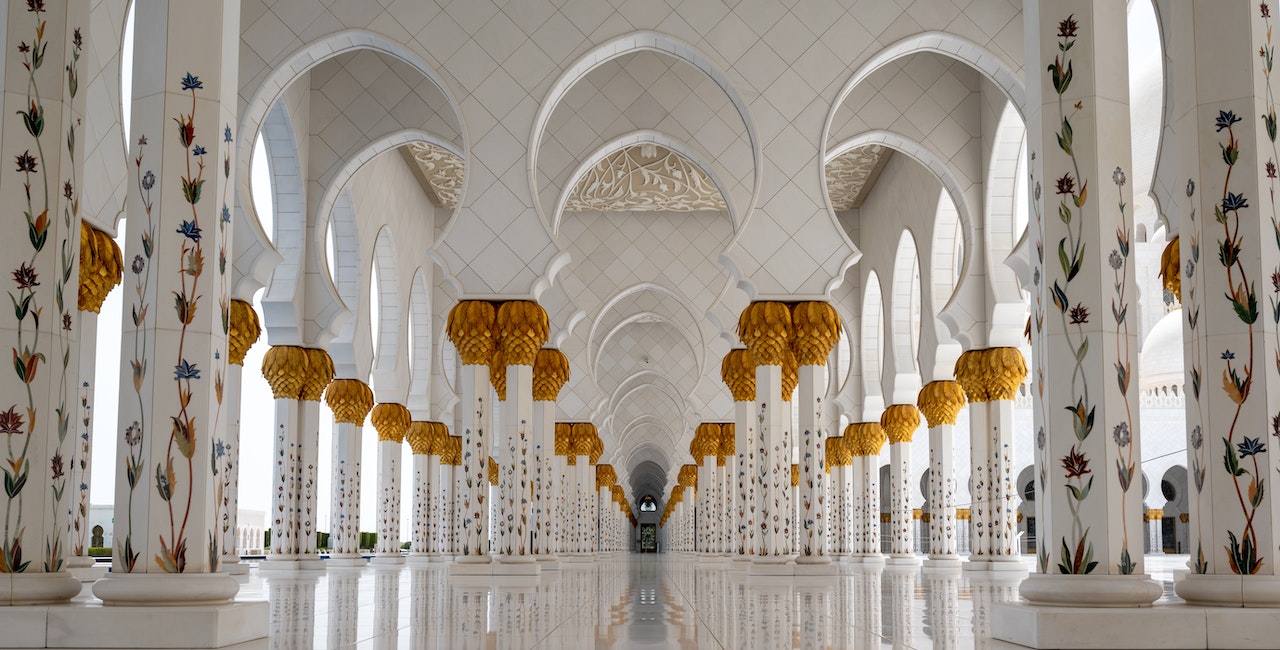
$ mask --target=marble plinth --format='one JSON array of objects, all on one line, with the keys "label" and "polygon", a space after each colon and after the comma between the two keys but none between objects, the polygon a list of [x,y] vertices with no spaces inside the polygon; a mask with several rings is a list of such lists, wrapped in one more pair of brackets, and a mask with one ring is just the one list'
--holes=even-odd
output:
[{"label": "marble plinth", "polygon": [[1252,576],[1196,574],[1189,572],[1175,581],[1175,592],[1190,604],[1214,607],[1243,607],[1280,608],[1280,576],[1250,575]]},{"label": "marble plinth", "polygon": [[405,557],[397,554],[398,555],[376,555],[369,560],[369,564],[376,566],[399,566],[405,564]]},{"label": "marble plinth", "polygon": [[493,562],[490,567],[492,576],[536,576],[540,574],[541,568],[540,564],[530,556],[524,556],[529,559],[518,561],[513,561],[517,558],[507,558],[499,557],[497,561]]},{"label": "marble plinth", "polygon": [[964,564],[963,560],[955,556],[946,556],[932,557],[925,558],[922,564],[924,572],[960,570]]},{"label": "marble plinth", "polygon": [[920,566],[922,562],[922,558],[915,555],[891,555],[885,559],[886,565],[895,566]]},{"label": "marble plinth", "polygon": [[1030,574],[1021,584],[1019,590],[1022,597],[1030,602],[1042,605],[1066,607],[1086,607],[1097,608],[1108,607],[1127,608],[1148,606],[1162,595],[1161,586],[1146,575],[1089,575],[1085,576],[1046,574]]},{"label": "marble plinth", "polygon": [[306,571],[324,569],[327,561],[314,557],[306,558],[278,559],[268,559],[259,563],[258,567],[261,572],[268,573],[293,573],[301,571]]},{"label": "marble plinth", "polygon": [[758,560],[751,563],[747,570],[748,576],[791,576],[795,574],[796,565],[784,557],[778,562],[763,562]]},{"label": "marble plinth", "polygon": [[1104,608],[1039,606],[1022,603],[1002,603],[995,606],[992,617],[992,633],[995,638],[1033,648],[1129,648],[1172,649],[1205,648],[1280,648],[1280,610],[1272,609],[1205,607],[1171,603],[1141,608]]},{"label": "marble plinth", "polygon": [[0,574],[0,605],[16,605],[58,603],[68,601],[81,591],[81,582],[71,574],[65,571],[56,573],[34,573]]},{"label": "marble plinth", "polygon": [[[81,567],[73,566],[66,570],[76,579],[82,583],[91,583],[106,576],[109,569],[109,565],[104,563]],[[247,574],[247,566],[245,572]]]},{"label": "marble plinth", "polygon": [[485,576],[492,575],[492,559],[487,556],[461,556],[448,566],[450,576]]}]

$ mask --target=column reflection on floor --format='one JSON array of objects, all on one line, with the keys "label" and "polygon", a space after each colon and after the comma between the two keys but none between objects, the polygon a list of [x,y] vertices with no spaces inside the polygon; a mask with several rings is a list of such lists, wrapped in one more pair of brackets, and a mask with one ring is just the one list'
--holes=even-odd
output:
[{"label": "column reflection on floor", "polygon": [[[994,605],[1015,599],[1024,573],[832,563],[829,576],[754,576],[730,564],[717,564],[700,557],[677,554],[620,555],[565,565],[537,576],[451,576],[446,562],[421,566],[337,567],[319,571],[251,575],[246,592],[261,588],[271,602],[271,648],[355,647],[364,648],[451,648],[485,650],[665,647],[732,648],[950,648],[991,647],[990,620]],[[1169,585],[1173,569],[1185,565],[1186,556],[1149,556],[1157,580]]]}]

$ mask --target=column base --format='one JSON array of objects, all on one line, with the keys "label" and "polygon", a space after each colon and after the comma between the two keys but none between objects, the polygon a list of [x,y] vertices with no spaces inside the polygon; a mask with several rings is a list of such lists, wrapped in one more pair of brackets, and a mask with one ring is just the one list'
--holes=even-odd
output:
[{"label": "column base", "polygon": [[1115,608],[1148,607],[1164,593],[1162,587],[1145,574],[1128,576],[1118,575],[1074,575],[1032,574],[1023,581],[1019,589],[1020,596],[1033,604],[1060,607]]},{"label": "column base", "polygon": [[82,583],[91,583],[106,576],[110,565],[103,564],[101,565],[92,565],[85,567],[70,567],[66,570],[76,579]]},{"label": "column base", "polygon": [[241,560],[239,555],[233,556],[224,556],[222,560],[222,571],[230,575],[248,575],[250,569],[249,565]]},{"label": "column base", "polygon": [[292,573],[310,570],[323,570],[326,566],[326,561],[316,556],[293,556],[286,559],[274,559],[269,556],[266,560],[260,562],[258,566],[260,573]]},{"label": "column base", "polygon": [[832,557],[828,555],[799,555],[794,559],[797,565],[804,565],[818,567],[828,567],[833,561]]},{"label": "column base", "polygon": [[1198,648],[1276,648],[1280,637],[1280,619],[1274,610],[1243,608],[1203,607],[1179,604],[1159,604],[1138,609],[1039,606],[1022,603],[1000,603],[995,605],[992,614],[992,635],[998,639],[1034,648],[1150,648],[1173,649]]},{"label": "column base", "polygon": [[944,572],[959,571],[965,563],[957,556],[930,556],[923,561],[923,570],[927,572]]},{"label": "column base", "polygon": [[1028,573],[1029,569],[1027,565],[1018,558],[1013,558],[1001,560],[994,560],[987,558],[978,560],[970,559],[964,562],[964,567],[965,571],[983,572],[991,572]]},{"label": "column base", "polygon": [[217,605],[227,603],[239,592],[239,585],[235,579],[224,573],[173,574],[113,573],[94,583],[93,594],[107,605],[136,606],[162,606]]},{"label": "column base", "polygon": [[577,564],[593,562],[595,558],[594,554],[586,553],[575,553],[562,557],[562,561],[569,564]]},{"label": "column base", "polygon": [[1251,576],[1202,574],[1188,573],[1185,577],[1175,582],[1175,593],[1189,604],[1211,607],[1280,607],[1280,576],[1250,575]]},{"label": "column base", "polygon": [[105,607],[94,604],[80,604],[49,606],[21,606],[0,608],[0,628],[5,630],[0,647],[83,648],[153,648],[192,647],[211,648],[235,645],[267,637],[270,607],[267,602],[238,602],[218,605],[151,607]]},{"label": "column base", "polygon": [[544,571],[556,571],[560,570],[560,558],[553,555],[542,555],[538,557],[538,564],[542,569]]},{"label": "column base", "polygon": [[453,563],[449,565],[449,572],[451,576],[467,576],[488,575],[492,575],[492,559],[486,555],[479,556],[458,556]]},{"label": "column base", "polygon": [[32,605],[66,603],[81,592],[81,581],[66,571],[51,573],[22,573],[0,574],[0,605]]},{"label": "column base", "polygon": [[812,562],[806,563],[801,563],[798,558],[794,568],[793,575],[813,577],[821,576],[833,577],[840,574],[840,568],[838,564],[829,561],[816,563]]},{"label": "column base", "polygon": [[94,566],[96,563],[96,558],[89,556],[71,556],[66,559],[66,568],[85,568]]},{"label": "column base", "polygon": [[852,555],[847,558],[850,564],[873,566],[883,566],[887,563],[885,556],[878,554],[869,554],[865,555]]},{"label": "column base", "polygon": [[428,566],[436,560],[427,554],[411,554],[405,558],[405,564],[416,567]]},{"label": "column base", "polygon": [[402,566],[405,562],[405,557],[398,554],[391,554],[385,555],[379,554],[372,557],[369,561],[370,564],[376,566]]},{"label": "column base", "polygon": [[529,560],[515,561],[510,561],[517,559],[513,557],[505,560],[503,556],[498,556],[497,560],[490,565],[491,575],[500,576],[535,576],[540,575],[541,567],[538,563],[529,556],[525,556]]},{"label": "column base", "polygon": [[330,555],[326,563],[327,567],[362,567],[368,564],[367,560],[361,555],[357,553],[341,553]]},{"label": "column base", "polygon": [[922,562],[922,558],[915,555],[890,555],[886,560],[886,564],[892,566],[920,566]]},{"label": "column base", "polygon": [[796,565],[790,561],[786,556],[756,556],[759,557],[767,557],[776,558],[780,561],[753,561],[746,571],[749,576],[790,576],[795,575]]}]

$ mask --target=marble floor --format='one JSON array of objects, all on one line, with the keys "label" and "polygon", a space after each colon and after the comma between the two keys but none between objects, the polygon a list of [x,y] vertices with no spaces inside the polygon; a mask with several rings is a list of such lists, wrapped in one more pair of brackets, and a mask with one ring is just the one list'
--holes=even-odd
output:
[{"label": "marble floor", "polygon": [[[829,575],[806,577],[753,577],[724,560],[675,555],[618,555],[584,563],[561,563],[561,569],[533,577],[451,577],[445,564],[423,566],[342,568],[286,577],[260,574],[256,568],[244,580],[240,598],[270,600],[270,637],[234,648],[446,648],[453,649],[702,648],[1015,648],[989,637],[989,615],[994,603],[1016,599],[1020,573],[934,572],[915,567],[864,568],[857,565],[834,565]],[[1186,556],[1155,555],[1147,558],[1147,571],[1166,586],[1165,600],[1172,600],[1173,571],[1185,568]]]}]

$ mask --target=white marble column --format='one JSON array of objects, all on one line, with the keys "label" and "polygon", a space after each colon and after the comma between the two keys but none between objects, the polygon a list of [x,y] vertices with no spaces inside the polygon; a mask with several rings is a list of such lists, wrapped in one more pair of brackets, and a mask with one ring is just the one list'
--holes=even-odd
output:
[{"label": "white marble column", "polygon": [[216,474],[220,481],[219,520],[223,556],[222,561],[223,570],[232,575],[246,575],[250,566],[241,562],[237,542],[238,489],[240,465],[240,438],[242,375],[245,355],[262,333],[258,317],[250,303],[236,299],[231,302],[228,338],[228,365],[223,389],[225,406],[229,420],[220,449],[215,447]]},{"label": "white marble column", "polygon": [[401,509],[401,492],[400,466],[404,437],[412,423],[411,414],[405,406],[394,403],[382,403],[373,407],[370,419],[378,434],[377,484],[378,494],[377,541],[372,564],[396,565],[404,563],[400,547]]},{"label": "white marble column", "polygon": [[462,412],[462,492],[456,496],[460,506],[456,511],[455,526],[462,531],[462,546],[450,571],[462,573],[487,573],[490,561],[488,542],[488,459],[491,446],[488,431],[491,408],[485,399],[490,390],[489,367],[496,335],[496,311],[491,303],[483,301],[461,301],[450,311],[447,327],[448,334],[458,351],[462,366],[460,373],[460,401],[456,408]]},{"label": "white marble column", "polygon": [[1013,435],[1013,401],[1026,374],[1025,361],[1017,348],[991,348],[964,352],[956,364],[956,378],[967,396],[970,427],[970,458],[971,466],[970,489],[972,507],[969,530],[970,554],[965,570],[998,570],[1021,571],[1025,568],[1017,557],[1016,493],[1012,465]]},{"label": "white marble column", "polygon": [[407,562],[414,564],[429,563],[428,548],[428,541],[430,537],[430,521],[431,513],[430,500],[434,497],[435,487],[432,480],[431,462],[435,431],[430,421],[412,421],[406,431],[405,440],[409,445],[412,453],[411,484],[413,489],[410,548]]},{"label": "white marble column", "polygon": [[111,574],[94,584],[94,594],[109,604],[165,604],[228,601],[239,589],[234,580],[219,572],[222,554],[217,533],[216,480],[211,456],[230,419],[222,403],[227,361],[230,298],[227,267],[232,239],[234,145],[238,83],[239,1],[172,6],[151,0],[137,3],[135,31],[146,36],[135,41],[133,78],[153,83],[133,85],[129,161],[134,162],[129,187],[125,257],[134,273],[134,287],[123,308],[121,383],[118,458],[114,544],[116,556]]},{"label": "white marble column", "polygon": [[87,56],[81,34],[88,29],[89,8],[87,2],[33,3],[9,2],[3,10],[5,33],[3,91],[4,116],[0,128],[5,166],[0,177],[0,200],[7,210],[8,236],[0,241],[9,304],[0,333],[12,361],[0,375],[0,431],[4,436],[4,491],[0,493],[0,508],[4,515],[3,536],[0,540],[0,604],[62,602],[79,592],[79,582],[65,571],[73,549],[68,529],[77,494],[68,466],[76,445],[78,345],[75,322],[81,317],[74,302],[82,222],[78,207],[82,180],[84,92],[68,84],[84,72]]},{"label": "white marble column", "polygon": [[959,566],[957,540],[955,460],[953,444],[955,420],[965,403],[964,391],[956,381],[933,381],[922,387],[916,403],[929,428],[929,455],[930,459],[928,493],[928,541],[926,565],[932,568]]},{"label": "white marble column", "polygon": [[301,413],[301,429],[298,437],[299,447],[299,461],[295,478],[297,485],[297,522],[299,527],[297,532],[299,568],[320,569],[324,566],[317,549],[319,479],[318,475],[320,402],[328,385],[334,376],[334,364],[330,356],[323,350],[308,347],[306,351],[308,360],[308,376],[302,390],[299,405]]},{"label": "white marble column", "polygon": [[897,404],[888,406],[882,414],[880,421],[888,439],[890,448],[890,477],[891,529],[892,533],[890,556],[888,560],[889,564],[919,564],[919,559],[914,552],[914,525],[910,500],[912,477],[910,465],[910,448],[912,439],[920,421],[920,413],[914,405]]},{"label": "white marble column", "polygon": [[791,451],[786,433],[790,427],[789,404],[784,404],[783,365],[790,354],[791,322],[790,308],[785,304],[777,302],[754,302],[744,309],[739,321],[738,334],[749,350],[756,364],[757,468],[761,533],[752,568],[754,572],[790,572],[789,568],[763,569],[762,565],[789,563],[790,514],[787,508]]},{"label": "white marble column", "polygon": [[438,561],[450,561],[457,551],[458,527],[454,522],[458,512],[457,503],[461,478],[461,437],[450,435],[446,426],[440,454],[440,492],[438,498],[438,533],[431,541],[433,554]]},{"label": "white marble column", "polygon": [[361,439],[362,428],[374,403],[373,391],[363,382],[356,379],[334,379],[326,390],[325,399],[335,419],[332,436],[332,460],[330,520],[330,558],[327,566],[361,566],[365,564],[359,548],[361,461],[362,452]]},{"label": "white marble column", "polygon": [[852,558],[863,564],[881,564],[885,561],[881,549],[880,539],[881,519],[880,512],[879,457],[887,436],[879,422],[854,423],[847,429],[845,437],[853,454],[854,508],[855,546]]},{"label": "white marble column", "polygon": [[102,304],[112,289],[122,281],[123,253],[109,234],[92,226],[86,221],[80,221],[79,256],[78,318],[73,325],[77,327],[78,399],[74,413],[77,438],[69,447],[69,483],[72,495],[69,500],[68,541],[71,549],[66,565],[82,580],[96,580],[105,569],[94,569],[95,559],[88,554],[91,543],[89,514],[90,510],[91,461],[93,433],[96,427],[94,393],[97,384],[96,360],[98,317]]},{"label": "white marble column", "polygon": [[1180,84],[1174,85],[1179,132],[1179,171],[1188,181],[1173,220],[1181,241],[1184,358],[1187,380],[1187,441],[1190,481],[1189,542],[1191,574],[1174,586],[1178,595],[1191,603],[1229,607],[1275,607],[1280,601],[1280,503],[1275,494],[1280,408],[1280,282],[1280,224],[1276,103],[1275,54],[1276,5],[1265,3],[1173,6],[1169,18],[1175,31],[1196,42],[1172,56]]},{"label": "white marble column", "polygon": [[713,553],[715,518],[713,511],[715,492],[715,464],[718,451],[719,428],[717,424],[704,422],[697,425],[694,436],[690,444],[690,453],[697,466],[697,490],[694,504],[697,530],[696,549],[701,555]]},{"label": "white marble column", "polygon": [[571,455],[571,424],[557,421],[554,425],[553,440],[553,475],[555,479],[553,494],[555,501],[556,524],[554,530],[554,551],[555,555],[568,554],[574,550],[572,540],[575,533],[575,523],[573,507],[569,499],[572,479],[569,466]]},{"label": "white marble column", "polygon": [[[796,563],[823,565],[830,562],[827,552],[828,536],[827,503],[828,493],[825,446],[827,426],[822,398],[819,393],[827,370],[826,362],[841,332],[840,318],[834,309],[826,302],[800,302],[792,308],[793,325],[798,372],[798,421],[800,480],[798,529],[801,537]],[[823,573],[827,569],[813,569]]]},{"label": "white marble column", "polygon": [[852,509],[852,487],[849,472],[852,456],[848,450],[846,437],[842,436],[827,437],[824,453],[829,472],[830,498],[830,523],[828,529],[829,541],[828,550],[830,554],[838,558],[847,557],[851,551],[852,537],[851,523]]},{"label": "white marble column", "polygon": [[722,361],[722,380],[730,390],[734,401],[734,430],[736,459],[735,484],[737,492],[735,500],[735,535],[733,552],[736,560],[747,560],[756,553],[756,543],[758,535],[756,485],[758,479],[755,436],[755,365],[747,349],[735,349],[729,351]]},{"label": "white marble column", "polygon": [[532,434],[534,442],[534,465],[536,472],[533,488],[535,553],[540,561],[553,562],[547,567],[554,567],[555,555],[560,552],[557,539],[562,527],[559,495],[561,488],[560,465],[563,461],[556,446],[555,402],[562,387],[569,380],[569,366],[567,357],[558,349],[540,349],[537,354],[533,368],[533,407]]},{"label": "white marble column", "polygon": [[[1131,171],[1126,7],[1100,0],[1059,0],[1050,4],[1029,3],[1024,9],[1029,61],[1028,105],[1029,167],[1032,175],[1052,183],[1053,193],[1037,193],[1029,229],[1035,285],[1032,290],[1038,297],[1032,319],[1032,338],[1038,385],[1034,395],[1045,433],[1036,432],[1036,466],[1046,481],[1036,491],[1039,572],[1022,582],[1021,595],[1035,604],[1144,606],[1161,596],[1162,588],[1143,573],[1141,448],[1136,389],[1132,390],[1138,353],[1137,290],[1130,249],[1134,240],[1132,194],[1125,175]],[[993,434],[1011,440],[1012,400],[1023,377],[1009,369],[1025,367],[1016,348],[994,348],[983,355],[992,402],[987,423]],[[1017,523],[996,520],[991,540],[1011,547]],[[998,498],[1012,492],[1012,483],[1000,483],[994,491]],[[1011,494],[995,508],[1013,504]],[[1087,574],[1099,579],[1072,579]]]}]

